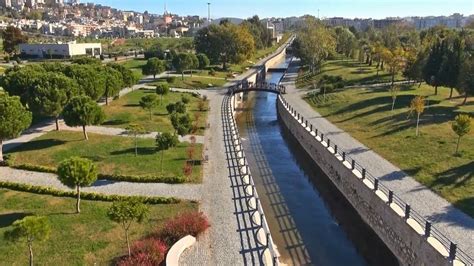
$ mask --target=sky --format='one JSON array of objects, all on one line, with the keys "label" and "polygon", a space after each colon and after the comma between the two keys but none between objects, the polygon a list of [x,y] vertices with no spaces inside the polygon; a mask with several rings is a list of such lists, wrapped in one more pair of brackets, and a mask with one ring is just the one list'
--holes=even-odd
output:
[{"label": "sky", "polygon": [[[376,18],[414,16],[445,15],[449,15],[453,13],[460,13],[466,15],[474,14],[474,0],[170,0],[166,1],[167,9],[174,14],[183,15],[196,15],[207,17],[207,2],[211,2],[211,18],[228,17],[233,17],[246,18],[257,14],[260,18],[271,17],[282,17],[299,16],[307,14],[318,16],[318,8],[320,17],[335,17],[333,16],[352,18]],[[162,14],[164,10],[165,0],[87,0],[99,4],[101,4],[124,10],[130,10],[142,12],[146,10],[152,13],[157,13]]]}]

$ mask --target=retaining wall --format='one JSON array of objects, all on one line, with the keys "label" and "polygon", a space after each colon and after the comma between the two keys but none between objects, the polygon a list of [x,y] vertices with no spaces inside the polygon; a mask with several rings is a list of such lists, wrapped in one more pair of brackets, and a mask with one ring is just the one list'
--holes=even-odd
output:
[{"label": "retaining wall", "polygon": [[422,221],[410,217],[410,207],[402,206],[393,201],[394,193],[379,189],[379,182],[365,178],[366,174],[365,169],[357,169],[353,163],[346,159],[345,153],[341,155],[334,144],[331,145],[330,140],[321,135],[287,104],[283,97],[279,96],[277,102],[277,111],[281,122],[287,128],[313,160],[323,171],[347,199],[364,220],[386,244],[403,265],[464,265],[457,260],[448,259],[450,251],[434,237],[430,235]]}]

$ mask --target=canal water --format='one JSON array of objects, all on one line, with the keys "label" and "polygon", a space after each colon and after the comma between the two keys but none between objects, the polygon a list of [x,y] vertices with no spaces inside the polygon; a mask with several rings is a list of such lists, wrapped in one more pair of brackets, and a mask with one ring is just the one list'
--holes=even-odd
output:
[{"label": "canal water", "polygon": [[[364,223],[357,213],[317,166],[312,163],[309,157],[294,139],[279,123],[276,108],[276,95],[268,92],[252,92],[244,96],[244,104],[239,110],[237,121],[252,174],[275,242],[281,255],[280,261],[289,265],[398,265],[397,260],[370,228]],[[267,73],[267,82],[278,83],[284,73]],[[278,67],[284,67],[287,61]]]}]

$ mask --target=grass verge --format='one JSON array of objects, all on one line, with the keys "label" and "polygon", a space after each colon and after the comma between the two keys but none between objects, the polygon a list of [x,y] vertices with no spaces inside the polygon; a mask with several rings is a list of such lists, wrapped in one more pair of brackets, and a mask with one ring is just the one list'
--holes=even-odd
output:
[{"label": "grass verge", "polygon": [[[2,254],[2,265],[28,265],[28,256],[26,244],[22,242],[12,243],[4,240],[3,233],[10,229],[13,222],[28,215],[39,215],[46,216],[52,227],[50,238],[44,243],[34,242],[35,264],[40,265],[110,265],[114,258],[125,254],[125,243],[123,229],[117,224],[109,220],[106,213],[112,203],[106,202],[83,200],[81,204],[82,214],[74,214],[75,199],[57,197],[0,189],[0,239],[0,254]],[[161,226],[164,222],[179,213],[197,210],[198,204],[189,202],[183,202],[178,204],[158,205],[150,205],[150,213],[147,219],[141,224],[134,224],[131,228],[131,240],[139,239],[153,231],[157,226]]]},{"label": "grass verge", "polygon": [[[84,141],[81,132],[59,131],[53,131],[24,144],[9,152],[14,159],[14,164],[25,164],[42,166],[54,168],[64,159],[74,156],[84,157],[93,160],[102,175],[131,175],[152,176],[161,175],[161,153],[155,152],[155,139],[138,139],[138,156],[135,156],[134,149],[134,139],[128,137],[97,135],[99,134],[89,134],[89,141]],[[187,157],[186,151],[190,143],[179,143],[177,147],[172,148],[164,152],[163,167],[163,172],[162,176],[183,176],[183,167]],[[190,177],[186,179],[186,182],[200,183],[202,169],[201,165],[196,165]],[[199,157],[202,151],[202,145],[196,144],[195,157]]]},{"label": "grass verge", "polygon": [[[474,98],[470,98],[468,104],[460,106],[464,98],[457,95],[452,99],[447,99],[449,95],[449,89],[440,87],[438,96],[433,95],[434,89],[426,85],[420,86],[405,86],[400,92],[396,102],[394,112],[391,111],[391,96],[387,88],[377,89],[348,89],[340,92],[328,94],[325,101],[319,95],[306,99],[320,114],[342,129],[422,183],[436,192],[469,215],[474,217],[474,130],[464,137],[461,141],[460,155],[454,155],[457,137],[451,128],[451,122],[458,113],[469,113],[474,116]],[[421,136],[415,137],[416,120],[415,115],[411,115],[408,106],[415,95],[422,95],[427,97],[427,107],[421,116],[420,125]]]}]

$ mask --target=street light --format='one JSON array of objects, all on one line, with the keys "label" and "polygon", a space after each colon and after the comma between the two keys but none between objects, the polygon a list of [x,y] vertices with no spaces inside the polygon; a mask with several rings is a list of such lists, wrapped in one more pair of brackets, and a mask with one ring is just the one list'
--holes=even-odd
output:
[{"label": "street light", "polygon": [[211,3],[209,2],[207,3],[208,7],[208,24],[209,26],[211,22],[210,21],[210,7]]}]

